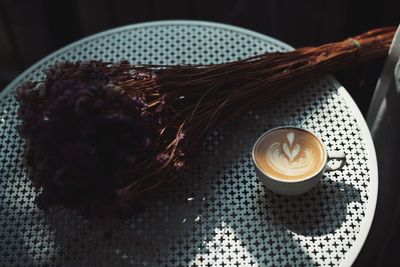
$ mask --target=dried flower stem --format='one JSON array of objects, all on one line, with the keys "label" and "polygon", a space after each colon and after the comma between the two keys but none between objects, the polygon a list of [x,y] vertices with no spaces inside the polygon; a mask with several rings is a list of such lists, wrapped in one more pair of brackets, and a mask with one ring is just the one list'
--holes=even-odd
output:
[{"label": "dried flower stem", "polygon": [[[156,84],[161,85],[161,91],[178,95],[183,95],[193,101],[182,111],[191,113],[183,121],[181,116],[176,118],[176,123],[187,123],[184,132],[192,134],[185,148],[186,160],[195,151],[209,130],[214,128],[231,118],[259,104],[266,103],[275,97],[306,83],[342,68],[354,64],[364,62],[386,55],[389,48],[395,31],[395,27],[389,27],[369,31],[363,34],[338,42],[326,44],[318,47],[307,47],[288,52],[267,53],[238,61],[212,65],[201,65],[165,66],[158,72]],[[161,66],[146,66],[157,69]],[[175,145],[180,141],[172,140]],[[172,158],[175,153],[171,153]]]},{"label": "dried flower stem", "polygon": [[[48,70],[43,90],[35,90],[37,83],[26,83],[17,91],[17,99],[21,103],[20,114],[23,122],[21,134],[28,142],[26,165],[30,172],[30,177],[36,186],[43,189],[41,201],[45,208],[56,203],[79,210],[89,216],[112,216],[116,211],[131,212],[136,203],[158,189],[165,183],[172,180],[200,145],[206,134],[228,120],[257,105],[266,103],[290,90],[298,90],[303,84],[347,66],[386,55],[395,32],[395,28],[381,28],[338,42],[315,47],[300,48],[290,52],[267,53],[236,61],[221,64],[168,66],[164,65],[132,65],[127,62],[109,63],[95,61],[80,63],[65,63]],[[83,162],[87,165],[84,177],[74,169]],[[95,130],[104,128],[115,138],[111,139],[105,134]],[[68,166],[59,165],[57,156],[68,162]],[[57,150],[47,149],[48,142],[52,143]],[[65,130],[76,139],[63,135]],[[99,181],[95,188],[91,188],[94,180]],[[40,135],[40,131],[46,133],[46,140]],[[41,121],[44,116],[50,117],[48,121]],[[86,157],[79,161],[80,154]],[[99,171],[99,165],[106,171]],[[68,122],[67,126],[63,125],[64,120]],[[108,142],[96,142],[104,139]]]}]

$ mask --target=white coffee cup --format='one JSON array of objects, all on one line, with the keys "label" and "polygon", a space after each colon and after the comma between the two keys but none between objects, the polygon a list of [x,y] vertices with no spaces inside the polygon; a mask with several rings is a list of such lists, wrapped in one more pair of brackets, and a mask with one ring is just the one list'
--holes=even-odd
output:
[{"label": "white coffee cup", "polygon": [[[329,172],[339,170],[344,167],[346,161],[346,157],[344,153],[340,151],[327,151],[325,145],[319,137],[310,131],[302,128],[290,126],[286,126],[282,127],[279,127],[272,129],[260,136],[253,146],[252,155],[253,161],[257,175],[265,186],[273,192],[283,195],[297,195],[305,193],[317,185],[325,172]],[[309,134],[315,137],[323,148],[320,153],[322,153],[321,166],[311,175],[305,175],[295,179],[290,179],[279,177],[279,175],[273,175],[261,168],[257,161],[255,156],[257,147],[261,141],[268,137],[269,134],[279,129],[290,129],[299,130]],[[334,165],[328,164],[332,159],[338,160],[339,164]]]}]

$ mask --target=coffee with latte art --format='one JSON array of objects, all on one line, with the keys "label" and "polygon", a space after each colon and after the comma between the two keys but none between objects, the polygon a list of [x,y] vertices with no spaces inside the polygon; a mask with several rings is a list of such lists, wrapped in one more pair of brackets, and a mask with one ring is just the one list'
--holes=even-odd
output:
[{"label": "coffee with latte art", "polygon": [[258,142],[255,148],[254,153],[255,160],[260,169],[267,175],[274,178],[290,180],[294,180],[311,177],[321,171],[326,159],[326,153],[324,147],[317,137],[307,131],[295,128],[279,128],[264,135]]}]

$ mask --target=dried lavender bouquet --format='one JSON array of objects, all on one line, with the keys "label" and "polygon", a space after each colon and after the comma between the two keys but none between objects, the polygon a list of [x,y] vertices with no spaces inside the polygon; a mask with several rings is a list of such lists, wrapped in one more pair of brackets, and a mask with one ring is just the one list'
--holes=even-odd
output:
[{"label": "dried lavender bouquet", "polygon": [[40,191],[36,200],[39,207],[45,209],[56,205],[75,210],[86,217],[125,217],[131,215],[143,201],[150,198],[168,182],[173,180],[186,165],[193,152],[197,149],[208,132],[229,119],[259,104],[267,102],[289,90],[296,90],[300,85],[349,65],[386,55],[394,34],[395,28],[381,28],[338,42],[315,47],[302,48],[286,53],[268,53],[237,61],[214,65],[140,66],[125,62],[113,63],[96,61],[82,62],[62,62],[46,71],[44,81],[28,81],[17,88],[16,97],[19,103],[19,116],[22,122],[19,129],[20,136],[26,140],[25,165],[33,185]]}]

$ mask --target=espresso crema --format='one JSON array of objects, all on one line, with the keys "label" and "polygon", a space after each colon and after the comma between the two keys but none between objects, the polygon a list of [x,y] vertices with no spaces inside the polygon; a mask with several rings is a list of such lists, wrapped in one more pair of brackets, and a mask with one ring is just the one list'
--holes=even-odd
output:
[{"label": "espresso crema", "polygon": [[281,128],[272,131],[262,137],[258,142],[255,148],[254,155],[258,166],[262,169],[264,173],[274,178],[283,179],[298,179],[311,177],[321,171],[326,161],[326,153],[323,145],[315,136],[307,131],[295,128]]}]

